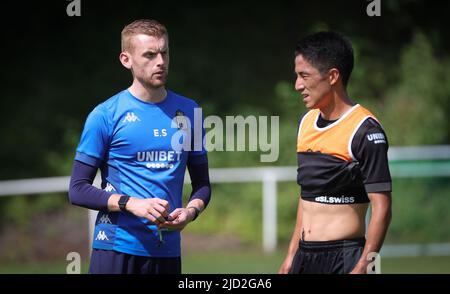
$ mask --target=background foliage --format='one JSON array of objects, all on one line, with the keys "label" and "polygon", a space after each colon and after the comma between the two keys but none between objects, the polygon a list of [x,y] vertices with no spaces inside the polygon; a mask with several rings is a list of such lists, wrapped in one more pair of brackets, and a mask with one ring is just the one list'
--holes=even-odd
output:
[{"label": "background foliage", "polygon": [[[138,18],[156,18],[167,26],[170,34],[171,68],[168,88],[195,99],[203,106],[205,115],[276,115],[280,117],[280,156],[275,165],[296,165],[295,138],[298,117],[305,111],[298,94],[293,89],[293,50],[297,41],[304,35],[321,30],[337,30],[348,36],[354,44],[356,63],[348,91],[351,97],[374,112],[384,124],[391,146],[450,144],[450,122],[447,116],[450,110],[450,40],[447,36],[448,20],[441,12],[450,11],[450,2],[439,1],[399,0],[382,1],[382,16],[369,18],[366,14],[367,1],[273,1],[268,3],[248,1],[82,1],[82,17],[68,18],[65,12],[67,1],[59,1],[3,4],[4,9],[15,18],[1,20],[4,55],[1,74],[2,90],[0,102],[1,161],[0,180],[24,178],[69,175],[75,150],[86,116],[96,105],[129,85],[132,77],[119,63],[120,31],[124,25]],[[394,181],[394,218],[388,241],[403,242],[450,241],[448,231],[433,227],[440,222],[448,223],[449,191],[448,179],[405,179]],[[257,184],[214,185],[213,201],[201,220],[189,228],[190,232],[201,234],[232,234],[251,244],[261,240],[261,186]],[[33,215],[55,211],[67,206],[66,195],[44,195],[36,197],[6,197],[0,201],[0,226],[15,224],[26,227]],[[293,182],[279,185],[279,238],[288,241],[293,225],[299,188]],[[260,166],[259,152],[213,152],[209,154],[211,167]]]}]

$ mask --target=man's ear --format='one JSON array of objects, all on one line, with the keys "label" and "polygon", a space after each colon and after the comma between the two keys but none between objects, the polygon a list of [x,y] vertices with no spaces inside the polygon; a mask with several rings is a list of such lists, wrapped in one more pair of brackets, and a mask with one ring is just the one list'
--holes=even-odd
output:
[{"label": "man's ear", "polygon": [[129,53],[125,51],[126,52],[121,52],[119,56],[120,61],[125,68],[130,69],[131,69],[132,64],[131,57]]},{"label": "man's ear", "polygon": [[330,85],[336,85],[340,77],[340,73],[338,69],[334,68],[333,68],[329,70],[329,81]]}]

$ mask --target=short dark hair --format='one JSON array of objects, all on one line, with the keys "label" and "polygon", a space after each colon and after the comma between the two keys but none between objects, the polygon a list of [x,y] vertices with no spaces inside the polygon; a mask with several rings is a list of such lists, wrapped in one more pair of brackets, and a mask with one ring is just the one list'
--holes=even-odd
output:
[{"label": "short dark hair", "polygon": [[305,60],[318,69],[321,74],[324,74],[332,68],[337,68],[342,76],[343,85],[346,86],[350,77],[353,68],[354,62],[353,48],[349,40],[339,33],[330,31],[326,31],[312,34],[307,36],[298,42],[295,51],[295,56],[301,55]]}]

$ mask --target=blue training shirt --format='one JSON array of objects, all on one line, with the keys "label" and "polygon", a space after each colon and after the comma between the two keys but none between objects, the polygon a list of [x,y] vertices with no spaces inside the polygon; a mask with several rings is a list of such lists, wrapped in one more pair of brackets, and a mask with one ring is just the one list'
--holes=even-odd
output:
[{"label": "blue training shirt", "polygon": [[[204,135],[201,112],[194,101],[167,90],[166,99],[159,103],[147,103],[133,96],[128,90],[124,90],[97,106],[88,116],[77,150],[75,160],[100,168],[102,177],[102,188],[107,191],[144,199],[156,197],[167,200],[170,206],[170,211],[182,207],[182,192],[187,160],[197,165],[208,161],[202,144]],[[134,255],[156,257],[180,257],[180,231],[163,231],[163,243],[161,244],[156,226],[146,219],[138,217],[128,212],[117,212],[99,211],[95,226],[93,248],[118,251]],[[195,122],[201,126],[194,129]]]}]

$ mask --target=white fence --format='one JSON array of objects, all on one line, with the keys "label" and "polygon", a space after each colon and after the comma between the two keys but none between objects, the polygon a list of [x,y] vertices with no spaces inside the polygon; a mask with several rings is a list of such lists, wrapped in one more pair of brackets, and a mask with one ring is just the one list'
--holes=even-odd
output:
[{"label": "white fence", "polygon": [[[296,181],[296,166],[288,166],[286,167],[262,167],[240,168],[218,168],[210,169],[210,178],[212,183],[238,183],[261,182],[263,186],[263,193],[262,197],[263,205],[263,248],[265,252],[273,252],[277,246],[277,182]],[[443,145],[439,146],[403,147],[391,147],[388,154],[391,165],[391,173],[393,177],[422,177],[441,176],[450,177],[450,151],[450,146]],[[37,193],[67,192],[70,178],[66,177],[47,178],[0,181],[0,196],[39,194]],[[449,244],[405,245],[384,245],[382,252],[385,256],[437,255],[450,255],[450,242]],[[92,230],[96,215],[96,211],[90,211],[89,215],[90,233],[90,240],[92,240]],[[399,162],[414,162],[414,165],[395,165]],[[93,185],[100,186],[99,176],[97,177]],[[185,181],[189,184],[190,180],[187,173]],[[445,160],[437,164],[432,161],[436,160]]]}]

